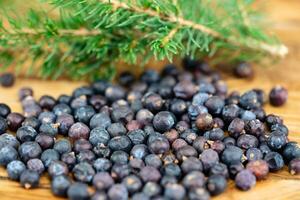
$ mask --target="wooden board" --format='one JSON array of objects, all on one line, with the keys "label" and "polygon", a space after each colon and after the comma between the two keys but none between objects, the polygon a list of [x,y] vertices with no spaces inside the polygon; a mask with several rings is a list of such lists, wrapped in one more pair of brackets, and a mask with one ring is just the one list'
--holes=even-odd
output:
[{"label": "wooden board", "polygon": [[[289,90],[289,98],[288,103],[284,106],[279,108],[275,108],[268,105],[266,107],[267,113],[275,113],[281,115],[290,130],[290,139],[300,142],[300,63],[300,0],[294,0],[284,1],[282,0],[269,0],[265,2],[267,11],[274,23],[274,30],[285,44],[289,47],[290,53],[286,58],[278,63],[261,66],[255,66],[256,74],[254,80],[244,80],[236,79],[229,74],[225,74],[230,90],[245,91],[252,88],[261,88],[268,92],[273,85],[280,84],[286,86]],[[287,200],[300,200],[300,176],[290,176],[285,169],[280,172],[270,174],[267,180],[259,182],[254,189],[248,192],[242,192],[234,188],[233,182],[230,182],[229,187],[225,193],[213,199],[216,200]],[[63,93],[70,94],[74,88],[85,83],[82,82],[58,81],[49,81],[18,79],[14,87],[10,89],[0,88],[0,102],[4,102],[10,105],[14,111],[21,111],[20,105],[17,99],[17,92],[20,87],[29,86],[34,89],[37,98],[44,94],[49,94],[55,96]],[[44,176],[41,181],[41,187],[33,190],[26,190],[20,187],[18,183],[14,182],[8,180],[4,169],[0,167],[0,199],[28,199],[33,200],[48,199],[54,200],[59,198],[53,196],[49,189],[49,182],[48,177]]]}]

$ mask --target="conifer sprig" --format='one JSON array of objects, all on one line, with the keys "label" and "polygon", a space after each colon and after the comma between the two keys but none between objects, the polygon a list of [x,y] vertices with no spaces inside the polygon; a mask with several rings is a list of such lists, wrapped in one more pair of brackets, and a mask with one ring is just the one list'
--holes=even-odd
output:
[{"label": "conifer sprig", "polygon": [[[152,57],[172,60],[174,55],[195,57],[216,55],[217,60],[229,61],[246,60],[257,60],[263,57],[283,57],[288,51],[286,47],[278,42],[276,38],[265,33],[260,25],[261,21],[252,6],[252,1],[226,0],[217,0],[213,1],[205,0],[84,0],[48,0],[55,10],[59,11],[59,17],[50,17],[47,12],[29,11],[29,17],[25,20],[9,17],[10,27],[2,25],[0,32],[0,58],[5,60],[7,64],[22,63],[26,60],[33,60],[31,71],[38,70],[41,76],[46,78],[51,77],[56,78],[63,75],[78,79],[86,77],[93,78],[101,76],[111,77],[114,72],[114,65],[121,60],[131,64],[149,61],[147,60]],[[20,49],[26,51],[27,56],[20,57],[15,53],[16,58],[12,55]]]}]

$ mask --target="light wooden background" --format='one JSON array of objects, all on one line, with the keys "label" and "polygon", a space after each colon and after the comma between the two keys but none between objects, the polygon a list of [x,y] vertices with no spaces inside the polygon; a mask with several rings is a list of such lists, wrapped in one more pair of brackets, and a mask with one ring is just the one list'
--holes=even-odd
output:
[{"label": "light wooden background", "polygon": [[[238,80],[227,74],[224,75],[229,85],[230,90],[244,91],[255,87],[263,89],[268,92],[270,88],[277,84],[281,84],[288,88],[289,92],[289,98],[288,102],[284,107],[276,108],[267,105],[266,109],[268,113],[275,113],[281,115],[290,130],[290,140],[294,140],[300,143],[300,0],[266,0],[265,4],[268,14],[273,22],[273,30],[290,49],[290,54],[283,60],[275,64],[255,66],[256,75],[253,80]],[[216,200],[288,200],[300,200],[300,176],[291,176],[285,169],[280,172],[270,174],[267,180],[257,183],[255,188],[248,192],[242,192],[234,188],[233,182],[229,182],[229,187],[225,193],[213,199]],[[21,111],[20,105],[17,99],[17,92],[20,87],[25,86],[29,86],[33,88],[35,92],[35,96],[39,97],[44,94],[49,94],[55,96],[63,93],[70,94],[74,88],[85,83],[82,82],[58,81],[49,81],[18,79],[14,87],[9,89],[0,88],[0,102],[4,102],[10,105],[14,111]],[[26,190],[20,187],[18,183],[14,182],[8,180],[4,169],[0,167],[0,199],[28,199],[32,200],[51,199],[60,199],[53,196],[50,191],[48,177],[44,176],[41,181],[41,187],[33,190]]]}]

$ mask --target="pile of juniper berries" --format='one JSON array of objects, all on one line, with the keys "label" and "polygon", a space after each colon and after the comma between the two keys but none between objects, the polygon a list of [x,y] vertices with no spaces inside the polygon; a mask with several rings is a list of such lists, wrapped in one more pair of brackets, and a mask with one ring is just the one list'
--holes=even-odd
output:
[{"label": "pile of juniper berries", "polygon": [[[261,89],[253,89],[242,94],[235,92],[228,94],[227,86],[218,73],[210,69],[207,63],[187,59],[183,60],[184,70],[180,70],[173,65],[167,65],[160,74],[152,70],[146,70],[138,80],[129,72],[122,73],[119,77],[119,85],[101,80],[74,90],[71,96],[63,94],[56,99],[46,95],[35,101],[32,89],[26,87],[19,90],[19,97],[24,113],[13,113],[6,104],[0,104],[0,165],[6,167],[9,178],[19,182],[25,188],[38,188],[41,175],[47,173],[51,180],[51,189],[53,194],[74,200],[97,199],[121,200],[176,199],[206,200],[225,191],[229,179],[234,179],[237,188],[248,191],[260,180],[267,178],[268,173],[277,171],[288,165],[291,174],[300,174],[300,148],[298,144],[288,140],[288,129],[283,123],[282,118],[273,114],[267,115],[262,107],[268,100],[275,106],[283,105],[287,99],[287,90],[278,86],[271,91],[269,98]],[[8,131],[17,133],[11,135]]]}]

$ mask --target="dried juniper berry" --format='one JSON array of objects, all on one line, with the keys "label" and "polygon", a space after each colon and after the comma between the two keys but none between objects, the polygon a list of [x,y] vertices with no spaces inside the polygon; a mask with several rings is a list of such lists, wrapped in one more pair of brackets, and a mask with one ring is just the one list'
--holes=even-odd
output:
[{"label": "dried juniper berry", "polygon": [[225,105],[222,111],[222,116],[223,118],[226,123],[230,123],[233,120],[238,117],[240,112],[240,108],[235,104],[228,104],[230,105]]},{"label": "dried juniper berry", "polygon": [[188,144],[193,144],[194,140],[197,138],[197,134],[192,130],[190,129],[188,129],[184,131],[180,134],[180,138],[184,139]]},{"label": "dried juniper berry", "polygon": [[167,138],[162,135],[150,135],[148,138],[147,145],[148,143],[148,147],[151,153],[160,154],[167,152],[170,148],[169,142],[168,142]]},{"label": "dried juniper berry", "polygon": [[221,163],[218,163],[214,165],[210,168],[209,174],[210,176],[215,175],[221,175],[226,178],[230,177],[229,176],[229,173],[228,168],[225,164]]},{"label": "dried juniper berry", "polygon": [[246,168],[247,169],[251,171],[255,176],[257,180],[261,180],[266,178],[269,172],[269,167],[267,162],[263,160],[255,160],[253,161],[249,161],[251,162],[247,163]]},{"label": "dried juniper berry", "polygon": [[213,84],[206,81],[202,81],[201,83],[201,80],[199,86],[198,84],[199,88],[199,92],[203,93],[214,94],[215,94],[216,90]]},{"label": "dried juniper berry", "polygon": [[[178,140],[179,135],[178,131],[174,129],[171,129],[171,130],[164,132],[164,135],[170,143],[173,143],[177,138]],[[183,130],[182,132],[184,132]]]},{"label": "dried juniper berry", "polygon": [[58,103],[70,104],[69,103],[71,102],[72,98],[71,96],[64,94],[60,95],[57,99]]},{"label": "dried juniper berry", "polygon": [[125,94],[126,94],[124,89],[121,87],[116,85],[112,85],[112,86],[107,87],[105,91],[105,97],[106,97],[108,101],[112,102],[120,99],[124,99],[125,98]]},{"label": "dried juniper berry", "polygon": [[284,164],[284,162],[282,157],[279,153],[275,152],[269,152],[269,153],[265,155],[264,160],[268,163],[270,171],[277,171],[283,168]]},{"label": "dried juniper berry", "polygon": [[18,153],[14,147],[10,146],[5,146],[0,149],[0,164],[1,166],[5,166],[12,161],[17,160],[18,158]]},{"label": "dried juniper berry", "polygon": [[71,152],[72,148],[70,141],[66,139],[60,139],[56,141],[55,142],[53,149],[55,149],[58,153],[62,154],[66,153]]},{"label": "dried juniper berry", "polygon": [[8,128],[7,122],[5,118],[4,120],[4,118],[0,116],[0,135],[6,132]]},{"label": "dried juniper berry", "polygon": [[219,157],[217,152],[211,149],[207,149],[203,151],[200,155],[200,159],[203,165],[204,170],[207,171],[213,166],[217,163],[219,162]]},{"label": "dried juniper berry", "polygon": [[209,140],[215,141],[218,140],[222,140],[224,137],[224,131],[222,129],[218,128],[213,128],[213,129],[208,131],[204,133],[204,136]]},{"label": "dried juniper berry", "polygon": [[237,138],[242,134],[243,134],[245,130],[244,131],[245,124],[243,120],[239,118],[234,118],[236,119],[232,120],[228,127],[228,130],[229,136],[236,138]]},{"label": "dried juniper berry", "polygon": [[256,148],[249,148],[246,152],[247,161],[250,161],[259,160],[263,158],[263,154],[260,149]]},{"label": "dried juniper berry", "polygon": [[139,110],[136,114],[136,120],[143,125],[146,125],[151,123],[154,116],[151,111],[150,111],[147,109],[143,109]]},{"label": "dried juniper berry", "polygon": [[90,194],[88,190],[88,185],[80,182],[74,182],[76,183],[72,183],[68,189],[67,192],[68,199],[73,200],[89,200],[90,198]]},{"label": "dried juniper berry", "polygon": [[88,126],[87,127],[84,123],[78,122],[74,124],[70,127],[68,134],[69,137],[74,140],[82,138],[87,139],[88,139],[90,130]]},{"label": "dried juniper berry", "polygon": [[93,92],[92,88],[91,88],[87,86],[82,86],[77,88],[73,91],[72,96],[76,98],[79,97],[86,96],[88,97],[92,95],[93,93]]},{"label": "dried juniper berry", "polygon": [[252,66],[248,63],[242,62],[235,66],[234,71],[235,76],[237,76],[239,78],[251,78],[254,74],[254,72]]},{"label": "dried juniper berry", "polygon": [[192,104],[197,105],[204,105],[204,104],[210,96],[209,94],[204,92],[200,92],[193,96],[192,103]]},{"label": "dried juniper berry", "polygon": [[42,123],[40,127],[39,128],[39,132],[50,136],[54,137],[58,134],[58,130],[59,124],[47,123]]},{"label": "dried juniper berry", "polygon": [[146,194],[147,196],[152,197],[159,195],[161,193],[161,189],[160,185],[154,182],[146,182],[142,190],[142,192]]},{"label": "dried juniper berry", "polygon": [[87,140],[82,138],[77,140],[73,143],[73,150],[77,153],[81,151],[87,150],[91,150],[92,148],[92,144]]},{"label": "dried juniper berry", "polygon": [[131,121],[132,119],[133,121],[134,115],[134,114],[131,108],[127,106],[120,106],[118,107],[113,109],[111,115],[112,120],[115,122],[127,123]]},{"label": "dried juniper berry", "polygon": [[43,162],[45,167],[48,168],[50,164],[54,161],[60,160],[59,159],[60,157],[58,152],[56,150],[52,149],[46,149],[43,153],[42,151],[41,158],[42,162]]},{"label": "dried juniper berry", "polygon": [[92,95],[94,96],[90,96],[92,97],[88,99],[89,104],[97,111],[100,111],[101,108],[107,104],[107,101],[105,97],[101,95]]},{"label": "dried juniper berry", "polygon": [[45,111],[41,113],[40,113],[38,117],[39,121],[42,123],[54,123],[56,119],[56,116],[53,112]]},{"label": "dried juniper berry", "polygon": [[244,170],[244,166],[241,162],[237,162],[237,163],[232,164],[228,166],[228,168],[229,174],[231,179],[234,179],[237,174],[241,171]]},{"label": "dried juniper berry", "polygon": [[48,95],[46,95],[42,96],[39,100],[39,105],[44,109],[50,110],[55,106],[56,102],[56,100],[52,97]]},{"label": "dried juniper berry", "polygon": [[123,124],[121,123],[114,123],[110,124],[107,128],[107,130],[111,137],[119,136],[124,135],[125,135],[127,131]]},{"label": "dried juniper berry", "polygon": [[94,175],[96,176],[94,176],[92,181],[93,185],[96,189],[100,191],[101,190],[105,190],[111,187],[114,183],[114,181],[110,174],[107,172],[100,172],[96,174]]},{"label": "dried juniper berry", "polygon": [[130,72],[128,71],[124,71],[126,72],[123,72],[119,75],[118,80],[118,81],[122,86],[126,86],[127,87],[131,85],[135,80],[135,79],[134,75]]},{"label": "dried juniper berry", "polygon": [[51,182],[51,190],[54,195],[62,197],[66,197],[67,195],[68,188],[70,187],[71,183],[71,181],[69,177],[64,175],[59,175],[61,176],[57,176],[53,177],[52,181]]},{"label": "dried juniper berry", "polygon": [[128,122],[126,125],[127,130],[130,131],[134,131],[142,128],[143,126],[141,123],[136,120],[131,120],[133,121]]},{"label": "dried juniper berry", "polygon": [[108,191],[108,193],[107,193],[110,200],[127,200],[129,195],[128,192],[127,188],[122,184],[116,184],[112,186]]},{"label": "dried juniper berry", "polygon": [[109,171],[111,169],[112,165],[111,161],[105,158],[100,158],[96,159],[93,163],[93,166],[96,171],[96,172],[100,172],[104,171],[102,172]]},{"label": "dried juniper berry", "polygon": [[243,149],[248,150],[246,149],[257,147],[259,142],[257,138],[255,136],[247,134],[243,134],[239,136],[237,140],[237,146]]},{"label": "dried juniper berry", "polygon": [[190,157],[184,160],[183,161],[181,165],[181,168],[182,172],[186,174],[187,173],[193,171],[201,171],[203,170],[203,166],[201,162],[198,158],[194,157]]},{"label": "dried juniper berry", "polygon": [[48,168],[48,174],[51,176],[49,177],[53,177],[61,175],[68,175],[69,172],[68,167],[64,162],[56,160],[55,160],[51,162]]},{"label": "dried juniper berry", "polygon": [[162,162],[159,156],[154,154],[150,154],[145,157],[145,161],[146,165],[151,166],[157,168],[158,168],[162,166]]},{"label": "dried juniper berry", "polygon": [[264,156],[268,153],[272,151],[271,150],[267,144],[265,143],[261,143],[259,147],[259,149],[262,153],[264,158]]},{"label": "dried juniper berry", "polygon": [[134,145],[139,144],[141,144],[145,142],[146,138],[146,134],[143,130],[139,129],[135,129],[137,130],[129,131],[127,134],[131,141]]},{"label": "dried juniper berry", "polygon": [[90,133],[89,140],[90,143],[94,146],[96,146],[98,144],[102,144],[107,145],[108,141],[110,140],[110,136],[108,132],[103,128],[102,127],[99,127],[92,129]]},{"label": "dried juniper berry", "polygon": [[226,147],[232,145],[234,146],[236,144],[236,140],[232,137],[226,136],[225,138],[224,136],[223,143],[224,143]]},{"label": "dried juniper berry", "polygon": [[155,93],[153,93],[149,92],[151,93],[146,93],[142,98],[142,102],[144,107],[154,113],[158,112],[159,111],[163,108],[164,102],[164,101],[161,96]]},{"label": "dried juniper berry", "polygon": [[267,139],[267,143],[270,148],[275,151],[277,151],[281,149],[285,146],[287,142],[287,138],[285,134],[279,131],[275,131],[271,133]]},{"label": "dried juniper berry", "polygon": [[155,129],[161,132],[164,132],[170,129],[174,126],[175,123],[175,119],[174,115],[170,112],[166,111],[161,111],[154,116],[153,120],[153,124]]},{"label": "dried juniper berry", "polygon": [[41,123],[36,117],[28,117],[22,122],[22,126],[29,126],[35,129],[36,130],[38,130]]},{"label": "dried juniper berry", "polygon": [[25,189],[29,189],[38,187],[40,179],[40,176],[38,172],[30,170],[24,170],[21,175],[20,178],[20,182],[21,186],[25,188]]},{"label": "dried juniper berry", "polygon": [[65,165],[66,163],[69,169],[73,169],[74,165],[75,167],[76,161],[76,157],[74,152],[67,152],[69,153],[65,153],[61,155],[61,161],[65,163]]},{"label": "dried juniper berry", "polygon": [[42,174],[44,172],[45,168],[43,163],[40,159],[36,158],[34,158],[27,161],[27,169],[38,172],[40,174]]},{"label": "dried juniper berry", "polygon": [[222,162],[228,166],[232,165],[233,164],[238,163],[243,161],[243,152],[241,148],[234,146],[229,146],[225,148],[225,149],[222,153],[221,158]]},{"label": "dried juniper berry", "polygon": [[245,129],[246,133],[253,135],[257,137],[261,135],[265,132],[265,126],[260,120],[256,119],[252,120],[250,120],[245,123]]},{"label": "dried juniper berry", "polygon": [[15,79],[14,75],[11,73],[4,73],[0,75],[0,82],[3,87],[12,87],[14,85]]},{"label": "dried juniper berry", "polygon": [[180,116],[185,113],[187,109],[187,105],[185,101],[180,99],[175,99],[171,101],[170,110],[171,112],[177,116]]},{"label": "dried juniper berry", "polygon": [[60,103],[56,105],[53,108],[53,113],[58,116],[65,114],[71,114],[72,112],[72,110],[70,106],[64,103]]},{"label": "dried juniper berry", "polygon": [[288,95],[288,91],[283,87],[279,85],[272,88],[272,89],[269,94],[269,99],[270,103],[274,106],[282,106],[287,101]]},{"label": "dried juniper berry", "polygon": [[29,141],[30,142],[25,142],[19,146],[18,150],[20,158],[25,162],[26,162],[30,159],[34,158],[38,158],[41,155],[42,151],[41,147],[40,146],[37,142],[33,142]]},{"label": "dried juniper berry", "polygon": [[226,146],[225,145],[222,141],[218,140],[214,141],[207,141],[208,144],[211,149],[215,151],[219,154],[224,150]]},{"label": "dried juniper berry", "polygon": [[201,187],[196,187],[198,188],[193,188],[189,191],[188,196],[190,200],[210,200],[210,195],[207,191],[207,190]]},{"label": "dried juniper berry", "polygon": [[143,185],[141,180],[138,176],[134,175],[130,175],[126,177],[122,180],[122,183],[127,189],[130,194],[133,194],[137,192],[141,189]]},{"label": "dried juniper berry", "polygon": [[60,125],[59,126],[58,129],[60,134],[66,135],[68,132],[71,126],[75,123],[74,120],[73,116],[69,114],[65,113],[64,113],[60,115],[59,115],[56,120],[56,123]]},{"label": "dried juniper berry", "polygon": [[266,124],[270,127],[273,125],[278,124],[283,124],[283,120],[282,118],[278,116],[273,114],[270,114],[266,116],[265,119]]},{"label": "dried juniper berry", "polygon": [[76,109],[75,109],[74,113],[74,117],[77,121],[82,122],[86,124],[88,124],[91,118],[94,116],[95,112],[94,108],[92,106],[88,106],[88,105],[86,106],[80,107]]},{"label": "dried juniper berry", "polygon": [[106,193],[102,191],[97,191],[91,196],[91,200],[107,200],[108,198]]},{"label": "dried juniper berry", "polygon": [[17,131],[20,126],[21,128],[22,123],[24,120],[25,119],[23,115],[19,113],[16,113],[12,112],[14,113],[9,113],[6,118],[7,119],[7,123],[8,127],[11,131]]},{"label": "dried juniper berry", "polygon": [[290,161],[288,166],[290,174],[295,175],[300,174],[300,158],[296,158]]},{"label": "dried juniper berry", "polygon": [[243,191],[250,190],[256,183],[256,178],[253,173],[249,170],[246,169],[241,171],[236,175],[235,180],[236,187],[240,189],[241,190],[245,190]]},{"label": "dried juniper berry", "polygon": [[245,109],[249,110],[250,109],[254,109],[261,106],[260,102],[258,100],[257,93],[255,91],[251,90],[246,92],[240,97],[239,102],[239,104]]},{"label": "dried juniper berry", "polygon": [[207,181],[206,186],[209,192],[212,196],[214,196],[218,195],[222,193],[226,190],[227,186],[227,181],[225,177],[221,175],[217,174],[216,175],[212,175],[208,177]]},{"label": "dried juniper berry", "polygon": [[163,169],[163,174],[166,175],[173,176],[178,178],[181,177],[182,171],[181,173],[181,169],[177,164],[171,163],[164,165],[162,171]]},{"label": "dried juniper berry", "polygon": [[298,143],[294,142],[288,142],[283,149],[282,154],[283,157],[286,163],[288,163],[292,160],[296,158],[300,158],[300,147]]},{"label": "dried juniper berry", "polygon": [[247,110],[241,110],[240,114],[240,118],[246,122],[251,120],[255,120],[256,118],[256,116],[254,112]]},{"label": "dried juniper berry", "polygon": [[132,149],[131,150],[130,154],[133,158],[144,159],[149,153],[148,147],[144,144],[137,144],[139,145],[134,145]]},{"label": "dried juniper berry", "polygon": [[188,117],[192,120],[196,120],[198,115],[208,113],[208,109],[204,106],[200,105],[196,105],[192,104],[193,105],[189,105],[187,110],[188,114]]},{"label": "dried juniper berry", "polygon": [[114,151],[111,156],[110,159],[113,163],[124,164],[128,163],[129,159],[129,155],[125,152],[123,151]]},{"label": "dried juniper berry", "polygon": [[225,104],[224,100],[218,96],[213,96],[209,98],[205,103],[205,105],[208,109],[209,113],[213,115],[217,115],[221,114],[223,108]]},{"label": "dried juniper berry", "polygon": [[209,130],[213,127],[213,117],[208,113],[203,113],[205,114],[201,114],[197,117],[196,121],[196,125],[198,129],[202,131]]},{"label": "dried juniper berry", "polygon": [[148,84],[154,83],[159,81],[160,77],[157,71],[150,69],[148,69],[144,71],[141,76],[140,79],[144,82]]},{"label": "dried juniper berry", "polygon": [[187,145],[182,147],[176,151],[176,158],[181,161],[189,157],[197,157],[198,153],[197,153],[196,149],[189,145]]},{"label": "dried juniper berry", "polygon": [[140,174],[139,174],[143,181],[146,182],[150,182],[148,181],[155,182],[156,182],[160,180],[161,176],[160,172],[155,167],[151,166],[145,166],[145,167],[141,169]]},{"label": "dried juniper berry", "polygon": [[24,163],[18,160],[14,160],[9,163],[8,164],[6,169],[8,176],[11,180],[19,180],[20,176],[21,176],[22,172],[26,170],[26,167]]},{"label": "dried juniper berry", "polygon": [[22,142],[31,141],[35,140],[35,138],[38,134],[35,129],[30,126],[22,126],[24,127],[20,127],[17,131],[16,135],[18,140],[20,140]]},{"label": "dried juniper berry", "polygon": [[[202,153],[207,147],[207,139],[205,137],[199,136],[194,140],[194,141],[192,146],[200,153]],[[183,146],[182,144],[181,146]],[[175,149],[176,151],[176,148]]]},{"label": "dried juniper berry", "polygon": [[142,159],[134,158],[130,158],[129,163],[129,165],[132,169],[134,174],[135,173],[136,173],[145,166],[145,164],[143,160]]},{"label": "dried juniper berry", "polygon": [[97,146],[93,147],[93,151],[97,157],[101,157],[106,158],[110,156],[112,150],[109,147],[102,144],[98,144]]},{"label": "dried juniper berry", "polygon": [[122,150],[127,152],[130,151],[131,147],[132,147],[132,143],[129,137],[124,135],[122,136],[117,136],[111,139],[108,143],[108,145],[113,151]]},{"label": "dried juniper berry", "polygon": [[6,104],[2,103],[0,103],[0,116],[4,118],[8,116],[11,112],[11,111],[10,107]]},{"label": "dried juniper berry", "polygon": [[178,184],[174,183],[176,184],[167,184],[164,191],[164,197],[168,199],[180,200],[185,198],[186,193],[185,189],[182,185]]},{"label": "dried juniper berry", "polygon": [[82,162],[86,162],[91,163],[94,161],[96,156],[95,155],[93,151],[89,150],[84,150],[80,151],[76,156],[76,159],[78,163]]},{"label": "dried juniper berry", "polygon": [[278,131],[286,135],[287,137],[289,132],[289,131],[286,125],[282,124],[275,124],[270,127],[272,128],[270,128],[272,132],[277,131]]},{"label": "dried juniper berry", "polygon": [[178,98],[185,99],[187,100],[192,98],[193,96],[197,91],[197,86],[192,83],[193,82],[187,81],[180,81],[174,86],[173,91],[176,97]]},{"label": "dried juniper berry", "polygon": [[83,162],[74,166],[73,170],[72,171],[75,179],[82,182],[89,183],[92,181],[94,174],[95,176],[95,171],[92,166],[88,163],[87,162]]},{"label": "dried juniper berry", "polygon": [[125,177],[129,175],[132,171],[131,166],[130,168],[129,164],[114,164],[112,168],[111,173],[112,177],[117,180],[121,180]]}]

